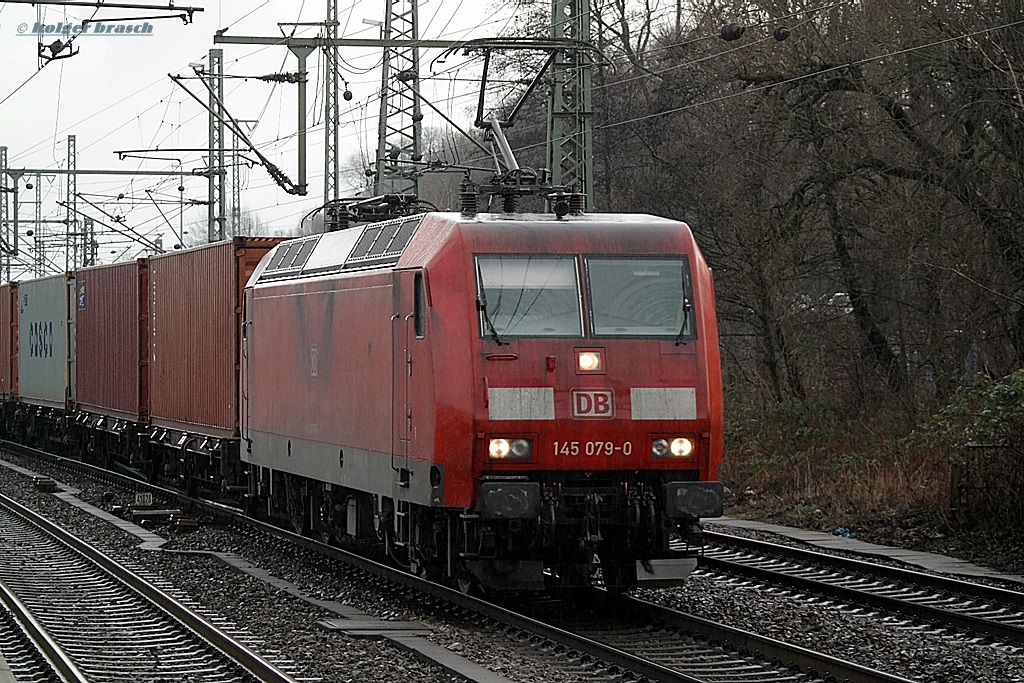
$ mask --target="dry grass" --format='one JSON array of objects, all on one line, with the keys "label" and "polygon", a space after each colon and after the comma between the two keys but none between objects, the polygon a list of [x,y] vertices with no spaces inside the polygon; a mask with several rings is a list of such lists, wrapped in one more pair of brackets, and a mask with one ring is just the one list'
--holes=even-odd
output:
[{"label": "dry grass", "polygon": [[726,457],[720,476],[731,492],[734,509],[760,510],[776,518],[793,517],[793,523],[805,518],[805,525],[849,527],[861,519],[896,513],[903,510],[930,510],[937,519],[945,516],[949,503],[950,465],[947,455],[937,449],[909,449],[898,446],[907,429],[899,427],[901,416],[880,414],[848,416],[825,403],[806,402],[780,405],[772,412],[759,411],[757,419],[738,420],[727,436]]}]

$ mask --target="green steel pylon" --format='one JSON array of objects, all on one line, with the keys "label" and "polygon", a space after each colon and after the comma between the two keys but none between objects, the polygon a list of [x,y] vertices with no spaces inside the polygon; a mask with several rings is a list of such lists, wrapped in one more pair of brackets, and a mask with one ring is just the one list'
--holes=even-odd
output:
[{"label": "green steel pylon", "polygon": [[[592,118],[592,75],[593,56],[589,50],[562,50],[557,53],[553,65],[553,80],[549,102],[547,163],[552,173],[552,184],[566,186],[586,194],[586,208],[594,207],[593,189]],[[590,0],[552,0],[551,37],[557,39],[571,39],[590,43],[591,38],[591,23]]]},{"label": "green steel pylon", "polygon": [[[385,47],[382,69],[381,102],[378,132],[375,184],[375,194],[400,193],[418,194],[418,169],[409,161],[418,162],[422,159],[421,142],[421,124],[422,118],[419,99],[413,91],[419,87],[418,0],[387,0],[383,39],[395,42],[389,47]],[[403,83],[412,84],[412,88],[404,87]]]}]

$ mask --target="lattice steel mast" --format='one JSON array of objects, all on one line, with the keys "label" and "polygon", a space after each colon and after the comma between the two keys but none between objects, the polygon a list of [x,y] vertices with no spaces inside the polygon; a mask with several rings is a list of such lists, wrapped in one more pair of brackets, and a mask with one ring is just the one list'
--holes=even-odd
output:
[{"label": "lattice steel mast", "polygon": [[206,73],[209,90],[209,107],[210,111],[208,147],[209,163],[208,190],[209,194],[208,215],[208,241],[212,242],[225,239],[226,190],[225,185],[226,166],[225,161],[225,133],[223,103],[224,99],[223,74],[223,49],[214,48],[209,50],[209,67]]},{"label": "lattice steel mast", "polygon": [[78,231],[77,192],[77,166],[76,135],[68,135],[67,142],[66,211],[66,235],[65,258],[65,271],[70,271],[78,266],[77,255],[77,249],[78,243],[76,237]]},{"label": "lattice steel mast", "polygon": [[[8,176],[8,169],[7,146],[0,146],[0,236],[4,245],[10,244],[12,232],[11,228],[9,195],[14,195],[17,189],[14,178]],[[10,263],[12,256],[5,252],[2,257],[5,268],[5,282],[10,281]],[[3,252],[8,251],[3,248]]]},{"label": "lattice steel mast", "polygon": [[[388,0],[383,39],[395,42],[391,47],[385,47],[382,69],[380,115],[379,119],[375,182],[375,194],[396,193],[418,194],[418,173],[416,167],[408,162],[422,161],[421,136],[422,116],[419,99],[413,91],[419,84],[419,61],[418,0]],[[404,87],[401,83],[411,83],[413,88]]]},{"label": "lattice steel mast", "polygon": [[[338,49],[336,44],[339,23],[337,0],[327,0],[327,16],[324,33],[325,38],[324,53],[325,75],[325,98],[324,102],[325,144],[324,204],[328,204],[339,198],[340,173],[339,144],[340,112],[338,73]],[[337,230],[337,217],[334,209],[329,209],[325,217],[327,231]]]},{"label": "lattice steel mast", "polygon": [[[593,56],[588,50],[561,50],[556,54],[553,66],[553,80],[549,102],[547,163],[552,173],[552,185],[574,188],[585,195],[587,208],[594,207],[593,186],[592,78]],[[552,0],[552,14],[551,37],[557,39],[563,38],[591,42],[591,0]]]}]

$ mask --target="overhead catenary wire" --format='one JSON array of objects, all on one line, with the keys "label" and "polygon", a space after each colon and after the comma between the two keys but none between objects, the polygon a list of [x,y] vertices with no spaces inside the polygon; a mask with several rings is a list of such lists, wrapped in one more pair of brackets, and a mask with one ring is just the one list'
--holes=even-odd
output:
[{"label": "overhead catenary wire", "polygon": [[[818,71],[775,83],[762,85],[756,88],[748,88],[741,91],[702,101],[688,104],[684,107],[674,109],[640,117],[632,117],[602,125],[597,127],[598,130],[603,130],[658,116],[662,116],[679,111],[710,104],[733,97],[737,97],[768,88],[799,80],[803,78],[812,78],[826,72]],[[880,59],[890,55],[900,54],[913,49],[921,49],[928,46],[918,46],[918,47],[877,56],[863,60],[834,66],[831,70],[846,68],[851,65],[863,63],[872,59]],[[292,137],[287,135],[278,137],[274,142],[279,143]],[[731,48],[715,55],[721,55],[733,53],[736,48]],[[714,58],[714,56],[702,56],[699,61],[703,61]],[[438,102],[443,105],[449,98],[444,98]],[[829,6],[837,6],[845,3],[833,3]],[[614,83],[604,87],[616,87]],[[265,148],[266,142],[258,145]],[[996,29],[986,29],[978,33],[988,31]],[[682,66],[676,65],[672,68],[682,68]],[[633,79],[645,78],[643,76],[638,76]],[[663,46],[655,49],[665,49]],[[940,41],[936,44],[948,41]],[[450,98],[453,102],[456,98]]]},{"label": "overhead catenary wire", "polygon": [[[18,152],[11,160],[14,161],[33,152],[38,147],[49,143],[53,138],[102,114],[162,82],[162,76],[146,85],[123,97],[111,104],[67,126],[50,137]],[[233,64],[254,56],[272,48],[281,46],[286,37],[282,37],[282,43],[259,46],[246,54],[234,59]],[[780,18],[785,18],[799,14],[809,13],[851,2],[853,0],[840,0],[820,8],[815,8],[794,12],[790,15],[786,15]],[[85,146],[80,148],[80,152],[86,150],[108,136],[120,130],[124,124],[120,122],[106,135],[96,140],[92,140]],[[269,2],[265,2],[228,25],[231,26],[267,5]],[[499,22],[489,20],[497,14],[497,10],[475,29]],[[349,15],[346,20],[346,27],[351,17],[351,14],[358,2],[353,2],[349,7]],[[266,104],[257,118],[262,121],[266,110]],[[668,49],[673,46],[670,45],[652,49],[652,51]],[[506,26],[511,20],[510,16],[499,21],[504,21]],[[160,103],[155,103],[149,109],[155,108]],[[521,0],[517,3],[517,7],[523,6]],[[283,70],[283,66],[278,70]]]}]

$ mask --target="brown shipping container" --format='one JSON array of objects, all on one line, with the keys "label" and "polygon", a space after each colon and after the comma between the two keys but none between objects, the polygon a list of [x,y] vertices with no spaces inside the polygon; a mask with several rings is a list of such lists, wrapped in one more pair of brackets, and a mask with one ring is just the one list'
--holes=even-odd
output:
[{"label": "brown shipping container", "polygon": [[148,413],[147,363],[148,351],[147,296],[148,266],[146,259],[77,270],[75,295],[76,319],[76,342],[77,404],[79,410],[144,423]]},{"label": "brown shipping container", "polygon": [[0,286],[0,398],[6,399],[17,395],[18,382],[17,371],[18,334],[17,329],[17,283],[11,283]]},{"label": "brown shipping container", "polygon": [[263,256],[282,239],[237,237],[230,241],[216,243],[185,251],[164,254],[150,259],[150,409],[151,425],[195,433],[223,437],[238,436],[238,374],[242,289]]}]

